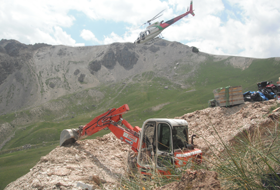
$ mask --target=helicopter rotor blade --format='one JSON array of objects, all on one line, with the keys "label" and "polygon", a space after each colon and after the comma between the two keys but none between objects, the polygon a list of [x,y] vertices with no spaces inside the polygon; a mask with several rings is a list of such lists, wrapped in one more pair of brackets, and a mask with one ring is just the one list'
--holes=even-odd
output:
[{"label": "helicopter rotor blade", "polygon": [[164,9],[161,11],[151,19],[142,24],[139,28],[146,24],[151,22],[152,21],[162,16],[164,14],[160,14],[166,9]]},{"label": "helicopter rotor blade", "polygon": [[162,14],[161,14],[165,9],[161,11],[151,19],[146,22],[145,24],[150,22],[162,16]]},{"label": "helicopter rotor blade", "polygon": [[157,18],[163,15],[161,13],[166,9],[164,9],[161,11],[151,19],[155,19],[157,16]]},{"label": "helicopter rotor blade", "polygon": [[152,21],[162,16],[162,15],[163,14],[159,15],[149,20],[150,21]]}]

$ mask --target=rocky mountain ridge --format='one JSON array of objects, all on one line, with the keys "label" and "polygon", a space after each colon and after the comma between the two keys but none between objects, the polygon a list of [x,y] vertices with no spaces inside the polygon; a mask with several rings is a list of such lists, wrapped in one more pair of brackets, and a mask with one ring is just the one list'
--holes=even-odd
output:
[{"label": "rocky mountain ridge", "polygon": [[[175,80],[174,78],[177,74],[175,69],[179,64],[191,66],[191,70],[183,76],[181,80],[188,78],[196,70],[197,66],[210,58],[217,62],[224,59],[226,64],[230,64],[240,68],[247,68],[254,59],[248,58],[209,55],[201,52],[197,53],[192,52],[192,48],[177,42],[172,42],[161,40],[151,44],[137,45],[130,43],[116,43],[108,45],[96,46],[72,47],[59,45],[55,46],[44,44],[26,45],[14,40],[7,40],[1,39],[0,44],[0,115],[30,107],[34,107],[67,94],[77,92],[103,84],[110,83],[123,80],[129,77],[146,72],[152,71],[171,80]],[[180,81],[175,82],[180,83]]]}]

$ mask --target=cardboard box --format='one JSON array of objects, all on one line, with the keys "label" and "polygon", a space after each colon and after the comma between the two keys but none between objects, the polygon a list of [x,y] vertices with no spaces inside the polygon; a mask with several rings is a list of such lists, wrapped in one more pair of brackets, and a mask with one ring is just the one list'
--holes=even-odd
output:
[{"label": "cardboard box", "polygon": [[227,107],[235,105],[243,104],[244,103],[244,99],[243,95],[242,88],[241,86],[237,86],[233,87],[227,86],[229,87],[224,87],[213,90],[215,101],[216,99],[217,105],[218,106],[223,106]]}]

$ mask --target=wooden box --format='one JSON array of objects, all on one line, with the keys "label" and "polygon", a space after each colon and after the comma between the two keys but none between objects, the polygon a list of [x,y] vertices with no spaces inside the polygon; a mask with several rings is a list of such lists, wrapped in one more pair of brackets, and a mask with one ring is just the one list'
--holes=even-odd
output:
[{"label": "wooden box", "polygon": [[233,87],[227,86],[229,87],[224,87],[213,90],[214,96],[214,97],[216,101],[217,106],[226,106],[226,107],[235,105],[242,104],[244,103],[244,99],[243,95],[242,88],[241,86],[237,86]]}]

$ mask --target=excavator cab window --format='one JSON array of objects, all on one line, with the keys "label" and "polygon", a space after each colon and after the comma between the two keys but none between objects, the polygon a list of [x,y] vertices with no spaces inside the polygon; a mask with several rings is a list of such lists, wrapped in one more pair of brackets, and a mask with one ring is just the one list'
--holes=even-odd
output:
[{"label": "excavator cab window", "polygon": [[157,167],[164,168],[169,166],[173,164],[174,160],[173,162],[172,156],[173,154],[171,136],[171,126],[166,123],[159,123],[157,127],[157,149],[156,153],[157,161]]},{"label": "excavator cab window", "polygon": [[164,123],[160,123],[158,126],[158,149],[161,151],[165,151],[169,152],[171,147],[170,144],[171,143],[170,138],[170,129],[169,125],[168,125]]},{"label": "excavator cab window", "polygon": [[148,122],[146,124],[142,130],[143,132],[142,143],[142,147],[140,150],[139,155],[140,153],[140,158],[139,160],[141,165],[151,165],[155,151],[155,127],[156,123],[154,122]]},{"label": "excavator cab window", "polygon": [[173,126],[172,133],[173,146],[174,150],[176,149],[180,149],[184,148],[187,143],[188,145],[188,129],[184,126]]},{"label": "excavator cab window", "polygon": [[146,145],[147,149],[149,147],[152,147],[153,152],[155,148],[154,142],[155,134],[155,122],[149,122],[151,123],[147,123],[145,126],[144,135],[143,141]]}]

